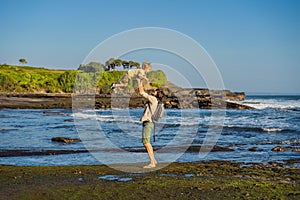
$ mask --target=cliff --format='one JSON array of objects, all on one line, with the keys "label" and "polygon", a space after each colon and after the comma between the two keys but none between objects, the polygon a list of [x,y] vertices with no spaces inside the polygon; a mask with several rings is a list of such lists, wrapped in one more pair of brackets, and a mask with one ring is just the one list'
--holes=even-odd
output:
[{"label": "cliff", "polygon": [[[84,82],[89,84],[93,83],[92,79],[96,76],[101,76],[101,80],[97,84],[97,94],[95,100],[95,109],[112,107],[111,102],[112,102],[110,85],[121,78],[125,71],[108,71],[92,73],[78,70],[52,70],[44,68],[4,65],[0,65],[0,99],[0,108],[72,108],[72,98],[71,94],[76,77],[80,74],[79,78],[83,78]],[[167,81],[166,76],[163,71],[152,71],[147,74],[148,78],[152,80],[152,86],[148,85],[148,89],[155,86],[160,88],[164,96],[164,101],[166,108],[219,108],[242,109],[251,109],[250,107],[244,106],[236,103],[228,102],[228,100],[240,101],[245,99],[245,93],[234,93],[228,90],[220,91],[216,91],[198,88],[191,89],[181,88]],[[118,94],[117,98],[113,98],[113,107],[128,107],[128,103],[130,108],[143,107],[146,100],[135,93],[124,93]],[[136,86],[132,83],[129,88],[133,91]],[[92,85],[84,85],[84,88],[93,88]],[[84,97],[81,97],[82,103],[84,104]]]},{"label": "cliff", "polygon": [[245,93],[241,92],[237,93],[232,92],[228,90],[220,91],[222,90],[211,90],[198,88],[190,89],[180,89],[173,92],[165,88],[164,92],[166,100],[165,99],[165,104],[167,108],[201,108],[205,109],[216,108],[239,109],[251,109],[250,107],[235,103],[229,101],[241,101],[245,99]]},{"label": "cliff", "polygon": [[[207,89],[193,89],[173,88],[161,87],[161,90],[164,95],[164,103],[166,108],[195,108],[208,109],[212,108],[243,109],[252,109],[251,107],[227,101],[228,100],[233,100],[237,101],[244,100],[246,94],[242,93],[233,93],[228,90],[222,91],[210,91]],[[24,109],[28,108],[37,109],[64,108],[72,108],[72,94],[68,93],[63,94],[57,93],[58,94],[50,93],[0,93],[0,108],[17,108]],[[110,108],[112,107],[111,103],[113,97],[113,107],[124,108],[128,107],[128,103],[130,108],[139,108],[144,107],[146,100],[138,94],[135,93],[131,94],[121,94],[117,95],[105,94],[99,94],[95,95],[95,109]],[[86,95],[77,95],[75,99],[83,104],[86,99]]]},{"label": "cliff", "polygon": [[201,108],[205,109],[216,108],[241,109],[253,109],[250,107],[246,106],[236,103],[230,102],[227,100],[234,101],[243,101],[245,98],[245,92],[232,92],[229,90],[211,90],[203,88],[182,88],[175,85],[169,82],[161,88],[165,98],[165,104],[167,108]]}]

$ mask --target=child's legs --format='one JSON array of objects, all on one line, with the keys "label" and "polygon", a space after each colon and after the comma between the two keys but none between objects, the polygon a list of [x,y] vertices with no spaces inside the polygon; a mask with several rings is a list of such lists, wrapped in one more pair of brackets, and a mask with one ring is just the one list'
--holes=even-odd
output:
[{"label": "child's legs", "polygon": [[127,86],[129,82],[129,78],[127,74],[125,74],[118,82],[117,81],[115,85],[118,87]]}]

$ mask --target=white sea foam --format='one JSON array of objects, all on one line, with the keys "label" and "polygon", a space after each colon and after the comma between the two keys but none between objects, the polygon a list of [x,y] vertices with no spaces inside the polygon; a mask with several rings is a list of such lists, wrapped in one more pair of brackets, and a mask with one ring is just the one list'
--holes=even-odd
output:
[{"label": "white sea foam", "polygon": [[231,102],[246,105],[254,108],[257,109],[276,108],[279,109],[289,109],[300,108],[300,100],[286,100],[268,99],[254,99],[254,100],[236,101],[228,101]]},{"label": "white sea foam", "polygon": [[[77,119],[94,119],[100,122],[115,122],[120,123],[118,122],[125,123],[136,123],[134,124],[140,123],[140,113],[136,113],[131,116],[125,115],[125,116],[121,113],[117,113],[113,114],[109,113],[102,114],[83,111],[81,112],[73,112],[72,116]],[[208,123],[210,119],[211,121],[212,116],[202,118],[202,119],[198,117],[187,117],[167,115],[167,113],[160,121],[158,124],[169,124],[177,126],[198,126],[201,120],[202,124],[204,122]]]},{"label": "white sea foam", "polygon": [[262,128],[263,131],[268,132],[279,132],[283,130],[284,129],[276,128]]},{"label": "white sea foam", "polygon": [[77,113],[73,113],[72,116],[73,117],[79,119],[87,119],[94,118],[97,116],[95,114],[91,114],[83,112],[75,112]]}]

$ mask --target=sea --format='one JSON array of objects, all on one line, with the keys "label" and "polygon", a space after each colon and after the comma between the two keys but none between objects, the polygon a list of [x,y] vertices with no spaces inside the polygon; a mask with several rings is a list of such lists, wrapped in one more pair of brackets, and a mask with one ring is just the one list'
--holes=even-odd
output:
[{"label": "sea", "polygon": [[[166,109],[164,116],[155,126],[155,142],[152,136],[151,140],[158,162],[190,162],[219,160],[249,163],[259,163],[266,164],[274,162],[281,163],[292,161],[290,167],[300,167],[300,152],[296,152],[300,149],[300,96],[296,95],[285,96],[271,95],[260,95],[256,96],[247,96],[245,100],[238,102],[255,108],[250,110],[220,110],[198,109]],[[110,164],[148,162],[148,157],[141,140],[142,125],[140,119],[144,109],[119,109],[79,110],[75,111],[71,109],[1,109],[0,114],[0,164],[23,166],[56,166]],[[77,138],[82,142],[66,143],[51,141],[55,137]],[[33,153],[31,154],[14,154],[14,151]],[[274,151],[274,147],[280,147],[283,151]],[[41,152],[54,152],[47,154],[41,154]]]}]

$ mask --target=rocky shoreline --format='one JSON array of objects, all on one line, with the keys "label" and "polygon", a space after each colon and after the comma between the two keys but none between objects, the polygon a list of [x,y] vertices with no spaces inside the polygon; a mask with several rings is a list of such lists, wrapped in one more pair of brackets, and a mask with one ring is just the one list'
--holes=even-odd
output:
[{"label": "rocky shoreline", "polygon": [[[165,97],[164,103],[166,108],[198,108],[205,109],[218,108],[225,109],[223,108],[232,109],[254,109],[252,108],[232,101],[241,101],[245,99],[245,93],[241,92],[239,93],[235,93],[228,90],[220,91],[216,90],[214,91],[206,89],[187,89],[176,87],[162,87],[161,90]],[[69,93],[0,93],[0,109],[8,108],[15,109],[42,109],[63,108],[70,109],[74,100],[84,103],[88,95],[76,95]],[[114,107],[123,108],[143,108],[146,100],[136,93],[126,93],[118,94],[112,93],[114,94],[101,94],[91,95],[90,97],[95,99],[95,109],[102,109]],[[114,103],[112,104],[112,98]]]},{"label": "rocky shoreline", "polygon": [[42,166],[32,167],[0,165],[0,196],[4,199],[299,199],[300,177],[299,169],[286,167],[272,163],[265,165],[258,163],[241,163],[225,161],[201,161],[203,162],[185,163],[173,163],[157,171],[144,170],[143,167],[146,163],[120,164],[117,167],[125,169],[129,168],[140,170],[141,173],[127,173],[116,170],[105,165],[63,166],[54,166],[56,167]]},{"label": "rocky shoreline", "polygon": [[[87,149],[77,150],[66,149],[64,150],[43,150],[39,151],[35,150],[27,150],[23,149],[17,150],[7,150],[4,149],[0,150],[0,158],[3,157],[9,157],[30,156],[49,156],[53,155],[70,154],[82,153],[95,152],[103,152],[104,150],[103,149],[85,150]],[[164,152],[172,152],[178,150],[187,149],[186,152],[199,152],[201,146],[192,146],[188,147],[184,146],[180,146],[182,147],[166,148],[165,147]],[[211,149],[212,152],[223,151],[234,151],[232,148],[228,147],[214,146],[212,150]],[[123,150],[130,152],[137,153],[145,152],[146,154],[146,150],[144,149],[127,148],[123,148]],[[119,151],[119,149],[109,149],[109,151]],[[154,151],[160,150],[159,149],[159,148],[154,147]]]}]

